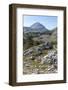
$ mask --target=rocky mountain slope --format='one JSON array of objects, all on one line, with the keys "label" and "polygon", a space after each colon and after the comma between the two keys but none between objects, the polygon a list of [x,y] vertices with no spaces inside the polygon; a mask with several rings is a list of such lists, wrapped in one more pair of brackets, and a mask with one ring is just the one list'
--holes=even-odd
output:
[{"label": "rocky mountain slope", "polygon": [[57,28],[52,29],[54,30],[49,30],[45,28],[46,27],[41,24],[37,22],[35,23],[29,27],[24,27],[23,30],[24,30],[23,35],[23,74],[42,74],[53,73],[57,73]]}]

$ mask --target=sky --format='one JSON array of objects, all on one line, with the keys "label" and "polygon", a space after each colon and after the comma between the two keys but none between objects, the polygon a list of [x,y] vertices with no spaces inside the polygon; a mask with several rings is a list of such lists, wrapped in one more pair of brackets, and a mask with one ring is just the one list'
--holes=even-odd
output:
[{"label": "sky", "polygon": [[24,26],[30,27],[31,25],[37,22],[38,22],[45,26],[48,30],[52,30],[53,28],[57,27],[57,16],[41,16],[33,15],[35,16],[29,15],[25,15],[23,16],[24,20]]}]

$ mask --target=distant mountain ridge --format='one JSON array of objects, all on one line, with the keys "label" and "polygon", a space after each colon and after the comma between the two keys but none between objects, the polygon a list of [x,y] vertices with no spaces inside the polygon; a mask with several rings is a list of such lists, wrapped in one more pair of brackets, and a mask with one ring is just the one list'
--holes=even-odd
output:
[{"label": "distant mountain ridge", "polygon": [[44,26],[38,22],[37,22],[32,25],[31,26],[32,29],[45,29],[45,26]]},{"label": "distant mountain ridge", "polygon": [[23,27],[25,33],[32,32],[40,32],[40,33],[48,31],[47,27],[46,29],[45,26],[38,22],[37,22],[33,24],[29,27]]}]

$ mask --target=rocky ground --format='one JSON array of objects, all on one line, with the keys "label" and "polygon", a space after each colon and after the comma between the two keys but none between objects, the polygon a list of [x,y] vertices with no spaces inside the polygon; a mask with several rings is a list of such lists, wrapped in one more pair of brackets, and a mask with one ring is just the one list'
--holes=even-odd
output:
[{"label": "rocky ground", "polygon": [[31,48],[28,50],[24,52],[23,59],[23,74],[44,74],[53,73],[57,73],[57,52],[56,48],[45,50],[46,49],[42,50],[42,53],[41,51],[37,52],[36,49],[38,47],[34,47],[32,48]]}]

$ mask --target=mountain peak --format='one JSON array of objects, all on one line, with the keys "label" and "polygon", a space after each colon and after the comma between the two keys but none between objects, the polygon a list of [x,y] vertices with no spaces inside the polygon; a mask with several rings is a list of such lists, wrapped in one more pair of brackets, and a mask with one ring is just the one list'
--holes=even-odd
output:
[{"label": "mountain peak", "polygon": [[38,22],[37,22],[33,24],[29,27],[24,27],[24,32],[37,32],[42,33],[48,31],[47,27],[46,29],[44,25]]},{"label": "mountain peak", "polygon": [[44,27],[41,23],[37,22],[31,25],[32,30],[33,29],[45,29],[45,25]]}]

